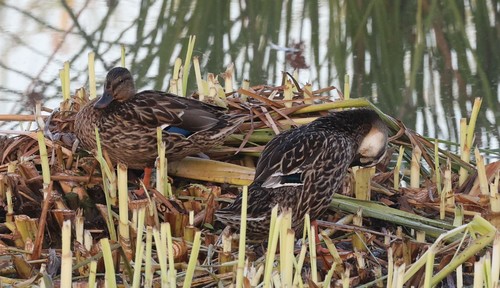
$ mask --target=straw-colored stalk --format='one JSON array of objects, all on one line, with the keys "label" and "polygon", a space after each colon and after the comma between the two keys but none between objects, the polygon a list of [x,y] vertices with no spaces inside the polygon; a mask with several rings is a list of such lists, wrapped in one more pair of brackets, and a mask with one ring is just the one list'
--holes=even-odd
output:
[{"label": "straw-colored stalk", "polygon": [[395,276],[394,266],[394,262],[393,251],[392,247],[389,247],[388,252],[388,260],[387,269],[388,273],[387,278],[387,283],[386,287],[393,287],[393,281]]},{"label": "straw-colored stalk", "polygon": [[61,259],[61,281],[60,283],[61,287],[71,287],[72,279],[72,264],[73,264],[72,260],[71,239],[71,220],[67,220],[63,222],[62,231],[62,236]]},{"label": "straw-colored stalk", "polygon": [[231,63],[226,69],[226,70],[224,73],[224,89],[226,93],[232,93],[234,90],[233,86],[234,68],[234,63]]},{"label": "straw-colored stalk", "polygon": [[371,179],[375,172],[375,167],[366,168],[358,167],[353,169],[355,181],[355,193],[356,199],[365,200],[371,200]]},{"label": "straw-colored stalk", "polygon": [[[460,139],[461,155],[461,159],[467,163],[469,163],[470,159],[470,150],[473,144],[474,138],[474,134],[475,126],[480,108],[481,107],[482,99],[480,98],[475,98],[474,104],[471,113],[471,117],[467,126],[466,119],[461,119],[460,128]],[[461,185],[465,182],[468,177],[468,172],[465,168],[461,167],[459,173],[459,185]]]},{"label": "straw-colored stalk", "polygon": [[[106,287],[115,288],[117,287],[116,283],[116,279],[114,263],[112,255],[111,247],[108,238],[104,238],[100,240],[100,244],[102,249],[103,257],[105,268],[105,283]],[[61,285],[61,287],[69,287],[71,286],[67,286]]]},{"label": "straw-colored stalk", "polygon": [[142,206],[137,212],[137,220],[136,233],[135,255],[134,264],[135,264],[133,280],[133,287],[140,287],[141,276],[140,278],[141,272],[142,262],[143,256],[145,252],[144,250],[145,248],[143,243],[142,238],[144,227],[146,208]]},{"label": "straw-colored stalk", "polygon": [[403,263],[399,266],[395,266],[395,272],[394,274],[395,280],[393,280],[393,287],[400,287],[402,288],[404,283],[404,273],[406,268],[406,264],[404,263]]},{"label": "straw-colored stalk", "polygon": [[40,157],[42,169],[43,186],[44,192],[44,199],[47,195],[47,191],[45,191],[49,185],[50,183],[50,168],[48,158],[48,154],[44,136],[42,131],[37,131],[37,136],[39,149],[40,153]]},{"label": "straw-colored stalk", "polygon": [[485,276],[485,282],[486,286],[487,286],[494,287],[490,285],[494,284],[493,283],[493,279],[491,277],[492,273],[491,266],[491,256],[489,251],[487,251],[485,255],[482,258],[484,259],[483,268],[483,272]]},{"label": "straw-colored stalk", "polygon": [[230,234],[228,233],[224,233],[221,235],[222,239],[222,250],[219,254],[219,264],[221,265],[219,269],[219,273],[222,274],[227,273],[233,271],[233,267],[224,265],[225,263],[233,261],[233,257],[231,251],[232,238]]},{"label": "straw-colored stalk", "polygon": [[183,71],[182,84],[182,90],[184,94],[185,94],[187,90],[187,86],[192,56],[194,48],[196,37],[197,36],[191,35],[189,38],[188,47],[186,53],[185,62]]},{"label": "straw-colored stalk", "polygon": [[99,132],[97,127],[95,127],[95,133],[97,150],[97,154],[96,158],[100,164],[103,180],[104,191],[109,195],[110,199],[105,199],[113,202],[111,203],[116,205],[116,176],[113,169],[111,165],[108,164],[104,157],[104,156],[101,144]]},{"label": "straw-colored stalk", "polygon": [[[6,180],[4,175],[0,175],[0,195],[5,195],[6,201],[7,199],[7,213],[6,222],[10,222],[12,221],[12,217],[14,214],[14,209],[12,195],[13,197],[12,188],[8,183],[5,183]],[[9,172],[7,173],[11,173],[13,172]]]},{"label": "straw-colored stalk", "polygon": [[[460,145],[460,150],[461,160],[466,161],[464,162],[469,163],[470,147],[467,147],[467,133],[467,122],[466,118],[462,118],[460,121],[460,135],[459,139]],[[461,167],[460,166],[459,175],[459,185],[462,185],[465,181],[468,176],[468,172],[465,168]]]},{"label": "straw-colored stalk", "polygon": [[161,224],[161,231],[162,237],[166,237],[167,250],[168,260],[168,275],[170,286],[171,287],[176,287],[176,272],[174,264],[174,253],[172,235],[171,230],[170,223],[166,222]]},{"label": "straw-colored stalk", "polygon": [[[20,241],[15,243],[21,244],[18,248],[25,247],[27,243],[33,241],[38,233],[38,221],[35,219],[33,219],[26,215],[15,215],[14,217],[15,227],[17,231],[20,236]],[[49,200],[44,200],[47,201]]]},{"label": "straw-colored stalk", "polygon": [[459,265],[456,270],[456,279],[457,279],[456,283],[456,287],[464,287],[463,278],[463,265]]},{"label": "straw-colored stalk", "polygon": [[[249,91],[250,89],[250,81],[248,79],[244,79],[242,83],[242,85],[241,89],[244,90]],[[244,94],[240,94],[240,99],[241,97],[242,102],[246,102],[248,96]]]},{"label": "straw-colored stalk", "polygon": [[168,171],[169,175],[198,180],[211,182],[232,184],[235,185],[249,185],[252,181],[255,173],[255,169],[229,163],[198,158],[191,157],[187,157],[182,160],[171,163],[168,166]]},{"label": "straw-colored stalk", "polygon": [[145,275],[144,282],[144,286],[149,287],[151,287],[153,279],[154,271],[155,273],[152,263],[152,228],[151,226],[147,226],[146,231],[146,244],[145,251],[146,251],[144,256],[145,264],[144,263],[145,269],[144,268]]},{"label": "straw-colored stalk", "polygon": [[205,96],[209,95],[208,94],[208,84],[202,79],[201,70],[198,57],[193,57],[193,65],[195,73],[196,82],[198,87],[199,101],[204,101]]},{"label": "straw-colored stalk", "polygon": [[166,146],[166,144],[162,140],[162,130],[160,126],[157,129],[158,146],[157,144],[158,153],[158,157],[156,163],[157,172],[156,183],[156,189],[166,197],[172,197],[172,193],[170,183],[168,183],[167,170]]},{"label": "straw-colored stalk", "polygon": [[250,283],[251,287],[255,287],[259,285],[260,284],[260,280],[264,272],[264,265],[262,264],[260,265],[259,265],[256,272],[252,278],[251,280],[250,278]]},{"label": "straw-colored stalk", "polygon": [[186,271],[185,279],[183,284],[183,288],[187,288],[192,286],[192,282],[196,265],[198,260],[198,256],[201,244],[201,233],[200,231],[196,231],[191,252],[191,253]]},{"label": "straw-colored stalk", "polygon": [[457,205],[455,205],[455,211],[454,215],[455,215],[453,223],[453,226],[457,227],[461,225],[463,225],[464,219],[464,210],[463,205],[459,204]]},{"label": "straw-colored stalk", "polygon": [[59,74],[61,82],[62,93],[63,97],[63,102],[70,99],[70,80],[69,65],[69,61],[65,61],[63,69],[59,69]]},{"label": "straw-colored stalk", "polygon": [[330,286],[331,280],[333,276],[333,274],[336,268],[337,263],[333,263],[326,276],[323,282],[323,288],[329,288]]},{"label": "straw-colored stalk", "polygon": [[124,44],[121,44],[120,46],[121,50],[120,48],[121,59],[120,63],[121,67],[126,67],[126,63],[125,59],[126,53],[126,49]]},{"label": "straw-colored stalk", "polygon": [[[355,231],[351,238],[352,238],[352,244],[355,252],[356,251],[366,251],[367,249],[365,236],[360,232]],[[353,225],[356,226],[361,227],[363,226],[362,219],[363,219],[362,214],[363,210],[359,208],[356,214],[353,219]]]},{"label": "straw-colored stalk", "polygon": [[417,242],[425,243],[425,239],[426,235],[425,231],[421,231],[420,230],[416,231],[416,236],[415,238]]},{"label": "straw-colored stalk", "polygon": [[343,96],[344,94],[344,100],[346,100],[350,99],[350,78],[349,74],[345,74],[344,83],[344,91]]},{"label": "straw-colored stalk", "polygon": [[180,96],[184,96],[181,90],[182,88],[180,84],[179,86],[180,81],[179,80],[179,75],[181,71],[182,67],[182,61],[180,58],[176,58],[174,65],[172,76],[170,83],[169,92]]},{"label": "straw-colored stalk", "polygon": [[89,86],[89,90],[90,94],[89,99],[91,100],[96,98],[96,88],[95,69],[95,52],[89,52],[88,55],[88,66]]},{"label": "straw-colored stalk", "polygon": [[304,96],[304,104],[306,104],[310,105],[314,103],[311,99],[313,97],[312,90],[312,86],[310,83],[306,83],[303,88]]},{"label": "straw-colored stalk", "polygon": [[161,287],[168,287],[169,285],[168,277],[167,258],[166,251],[167,247],[163,244],[166,244],[166,238],[164,242],[161,236],[160,237],[160,233],[157,229],[153,229],[153,234],[156,246],[157,251],[158,261],[160,265],[160,271]]},{"label": "straw-colored stalk", "polygon": [[238,260],[237,269],[236,288],[243,287],[243,279],[245,259],[246,235],[247,212],[248,192],[248,186],[244,186],[242,192],[242,197],[240,225],[240,234],[239,243]]},{"label": "straw-colored stalk", "polygon": [[494,179],[490,185],[490,207],[492,212],[495,213],[500,213],[500,193],[498,193],[500,178],[500,171],[497,171],[496,175]]},{"label": "straw-colored stalk", "polygon": [[288,78],[285,83],[285,86],[283,90],[284,96],[284,98],[283,99],[287,102],[284,102],[285,107],[290,108],[291,108],[293,103],[291,101],[293,98],[293,93],[292,88],[293,90],[293,85],[291,81]]},{"label": "straw-colored stalk", "polygon": [[480,186],[480,190],[482,195],[489,195],[489,187],[485,169],[484,158],[480,155],[479,150],[477,147],[474,150],[476,160],[476,164],[478,175],[479,182]]},{"label": "straw-colored stalk", "polygon": [[441,195],[441,177],[440,164],[438,140],[436,137],[434,144],[434,164],[435,180],[437,188],[438,194],[439,195]]},{"label": "straw-colored stalk", "polygon": [[97,287],[96,281],[97,269],[97,261],[93,260],[92,260],[89,265],[90,269],[89,268],[88,283],[88,287]]},{"label": "straw-colored stalk", "polygon": [[146,208],[142,207],[138,209],[134,209],[133,214],[137,215],[136,218],[136,222],[133,222],[134,226],[133,226],[136,232],[136,243],[135,245],[136,249],[136,253],[138,252],[137,247],[139,247],[139,246],[142,241],[145,220]]},{"label": "straw-colored stalk", "polygon": [[82,210],[80,209],[79,209],[76,214],[74,223],[75,225],[75,237],[76,241],[82,244],[84,243],[84,222],[85,220],[82,214]]},{"label": "straw-colored stalk", "polygon": [[143,256],[145,252],[144,242],[143,244],[142,240],[137,247],[136,245],[136,253],[134,263],[134,272],[132,282],[132,287],[135,288],[139,288],[141,284],[141,271]]},{"label": "straw-colored stalk", "polygon": [[309,238],[308,236],[309,242],[309,252],[310,256],[311,272],[311,280],[316,284],[318,283],[317,266],[317,258],[316,251],[317,253],[316,246],[317,245],[315,236],[318,232],[316,230],[314,225],[310,225],[310,219],[308,214],[307,213],[305,218],[309,223],[310,229]]},{"label": "straw-colored stalk", "polygon": [[452,192],[451,171],[451,164],[450,159],[447,159],[447,163],[446,168],[444,172],[444,180],[443,178],[444,186],[442,192],[440,196],[440,219],[444,219],[445,215],[446,208],[448,203],[448,198]]},{"label": "straw-colored stalk", "polygon": [[282,224],[280,228],[280,266],[281,282],[284,287],[291,287],[293,282],[293,269],[294,257],[293,253],[294,245],[294,239],[295,237],[294,232],[291,228],[291,221],[292,216],[291,209],[287,209],[287,210],[283,212],[283,217]]},{"label": "straw-colored stalk", "polygon": [[278,217],[278,204],[272,210],[269,234],[268,245],[266,254],[264,275],[263,286],[264,288],[270,287],[271,283],[271,279],[273,267],[273,264],[277,247],[277,243],[279,235],[279,228],[283,217],[281,213]]},{"label": "straw-colored stalk", "polygon": [[98,129],[95,127],[96,144],[97,148],[97,154],[96,158],[100,164],[103,180],[103,188],[105,196],[108,215],[106,221],[108,229],[110,234],[110,238],[114,241],[118,240],[117,239],[116,231],[112,216],[111,206],[116,203],[116,176],[108,164],[105,160],[103,156]]},{"label": "straw-colored stalk", "polygon": [[436,249],[438,247],[432,246],[430,247],[429,247],[427,255],[424,280],[424,287],[431,287],[430,284],[432,278],[434,266],[435,257]]},{"label": "straw-colored stalk", "polygon": [[485,280],[484,277],[484,257],[481,257],[480,260],[475,262],[474,265],[474,274],[473,287],[475,288],[477,288],[488,287],[484,285]]},{"label": "straw-colored stalk", "polygon": [[491,262],[491,278],[493,283],[492,283],[491,287],[497,287],[500,283],[500,231],[497,231],[493,244],[493,246],[491,256],[492,261]]},{"label": "straw-colored stalk", "polygon": [[329,252],[332,255],[334,263],[337,264],[341,265],[343,262],[343,261],[338,251],[332,241],[325,232],[326,231],[322,231],[321,234]]},{"label": "straw-colored stalk", "polygon": [[[300,283],[300,286],[302,286],[302,282],[301,273],[306,254],[307,250],[307,245],[302,241],[301,251],[300,252],[296,261],[297,263],[295,271],[293,283],[293,287],[297,287]],[[328,240],[330,240],[329,237]]]},{"label": "straw-colored stalk", "polygon": [[184,240],[188,242],[193,242],[194,240],[195,232],[199,230],[197,228],[193,226],[194,224],[194,211],[190,210],[192,211],[189,211],[189,219],[188,223],[189,223],[184,229],[183,236]]},{"label": "straw-colored stalk", "polygon": [[349,267],[342,273],[341,274],[341,279],[342,287],[345,288],[349,288],[351,287],[350,282],[350,269]]},{"label": "straw-colored stalk", "polygon": [[420,186],[420,167],[421,163],[420,162],[422,154],[422,152],[418,145],[415,145],[412,152],[411,164],[410,173],[410,187],[415,188],[419,188]]},{"label": "straw-colored stalk", "polygon": [[131,245],[130,232],[129,228],[128,207],[128,198],[127,175],[127,166],[122,163],[118,163],[117,167],[118,177],[118,186],[119,208],[119,232],[120,236],[119,241],[121,245],[124,250],[126,257],[128,261],[132,260],[133,255]]}]

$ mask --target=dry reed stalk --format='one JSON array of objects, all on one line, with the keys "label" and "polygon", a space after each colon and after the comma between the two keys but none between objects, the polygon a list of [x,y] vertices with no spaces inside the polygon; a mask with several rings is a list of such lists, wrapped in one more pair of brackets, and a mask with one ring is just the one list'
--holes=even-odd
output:
[{"label": "dry reed stalk", "polygon": [[61,82],[63,101],[66,101],[70,99],[70,78],[69,61],[65,61],[63,69],[59,69],[59,74]]},{"label": "dry reed stalk", "polygon": [[127,175],[127,166],[122,163],[118,163],[117,167],[118,177],[118,183],[119,223],[119,241],[126,255],[127,261],[131,261],[133,257],[129,226],[130,228],[128,215],[129,211],[128,206],[128,198]]},{"label": "dry reed stalk", "polygon": [[317,245],[316,240],[316,236],[315,238],[316,233],[319,233],[316,229],[314,225],[311,225],[309,216],[307,213],[305,218],[306,224],[306,226],[310,227],[308,232],[309,246],[310,263],[311,267],[311,279],[313,283],[317,285],[319,281],[318,280],[317,260],[316,249]]},{"label": "dry reed stalk", "polygon": [[94,261],[91,261],[89,265],[90,269],[89,268],[88,283],[88,287],[96,287],[97,284],[96,283],[97,265],[97,261],[93,260]]},{"label": "dry reed stalk", "polygon": [[375,167],[365,168],[361,167],[357,167],[352,171],[354,172],[355,190],[355,198],[362,200],[371,200],[371,179],[375,172]]},{"label": "dry reed stalk", "polygon": [[144,268],[145,266],[144,273],[144,286],[147,287],[151,287],[153,282],[153,276],[155,272],[152,262],[152,235],[153,229],[151,226],[147,226],[146,231],[146,241],[144,257]]},{"label": "dry reed stalk", "polygon": [[344,81],[344,87],[343,100],[347,100],[350,99],[350,78],[349,74],[345,74]]},{"label": "dry reed stalk", "polygon": [[271,216],[270,226],[267,250],[267,256],[265,260],[265,264],[264,277],[263,284],[265,288],[270,287],[273,268],[273,264],[275,256],[279,234],[279,228],[283,217],[281,213],[278,217],[278,204],[272,209]]},{"label": "dry reed stalk", "polygon": [[[72,287],[72,268],[73,264],[72,257],[73,254],[71,248],[71,220],[67,220],[63,222],[62,231],[62,236],[61,259],[61,287]],[[114,272],[114,269],[111,270]]]},{"label": "dry reed stalk", "polygon": [[188,78],[191,66],[191,61],[194,48],[194,45],[196,40],[196,36],[194,35],[190,35],[189,38],[188,47],[186,53],[184,66],[183,70],[182,81],[182,93],[179,95],[186,95],[187,91],[187,88]]},{"label": "dry reed stalk", "polygon": [[419,188],[420,186],[420,170],[422,151],[419,147],[420,146],[414,146],[412,152],[411,164],[410,169],[410,187],[415,188]]},{"label": "dry reed stalk", "polygon": [[198,259],[199,249],[200,251],[201,239],[201,233],[200,231],[196,231],[190,256],[183,285],[183,288],[187,288],[191,287],[192,280],[193,280],[194,273]]},{"label": "dry reed stalk", "polygon": [[166,243],[166,238],[165,240],[160,236],[160,232],[155,228],[154,230],[153,228],[153,234],[157,251],[158,260],[160,267],[160,271],[161,287],[169,287],[168,272],[167,264]]},{"label": "dry reed stalk", "polygon": [[[103,257],[105,268],[105,283],[106,287],[115,288],[117,287],[115,270],[113,257],[110,243],[108,238],[104,238],[100,240],[100,244],[102,249]],[[68,287],[70,286],[66,286],[64,287]]]},{"label": "dry reed stalk", "polygon": [[238,261],[237,267],[236,284],[237,288],[243,287],[243,279],[245,259],[246,235],[247,212],[248,196],[248,186],[244,186],[242,192],[242,197],[240,225],[240,236],[239,240]]},{"label": "dry reed stalk", "polygon": [[172,237],[171,228],[169,223],[168,222],[166,223],[162,223],[161,228],[161,234],[165,237],[166,237],[168,261],[168,275],[170,286],[171,287],[176,287],[176,272],[174,264],[174,253]]},{"label": "dry reed stalk", "polygon": [[89,100],[91,100],[95,99],[97,95],[96,88],[95,69],[95,52],[89,52],[88,55],[88,67],[89,87]]}]

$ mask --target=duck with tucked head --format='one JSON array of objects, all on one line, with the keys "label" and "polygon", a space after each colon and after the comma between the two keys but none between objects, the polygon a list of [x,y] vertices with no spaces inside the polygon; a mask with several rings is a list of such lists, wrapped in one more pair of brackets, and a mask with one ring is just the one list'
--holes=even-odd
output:
[{"label": "duck with tucked head", "polygon": [[235,131],[244,120],[246,115],[230,115],[226,113],[224,108],[208,104],[194,99],[190,99],[159,91],[148,90],[137,93],[132,76],[128,69],[117,66],[108,72],[103,95],[99,98],[88,102],[77,114],[75,120],[75,133],[84,149],[91,151],[96,149],[95,127],[98,128],[102,146],[114,163],[121,162],[133,169],[144,169],[147,174],[153,166],[157,157],[157,127],[163,127],[163,140],[166,144],[166,155],[168,160],[179,160],[187,156],[204,152],[215,146],[221,145],[226,137]]},{"label": "duck with tucked head", "polygon": [[[377,164],[385,154],[388,138],[388,129],[375,111],[367,109],[355,109],[331,113],[299,128],[289,130],[278,135],[269,142],[264,149],[257,164],[255,177],[253,183],[249,186],[247,214],[247,235],[252,239],[263,239],[268,237],[269,228],[272,208],[278,204],[281,210],[291,208],[292,214],[292,227],[298,236],[303,227],[304,216],[309,213],[311,220],[317,219],[327,210],[335,192],[339,190],[350,166],[372,166]],[[217,218],[225,224],[237,229],[240,225],[240,215],[242,200],[241,193],[232,204],[216,212]]]}]

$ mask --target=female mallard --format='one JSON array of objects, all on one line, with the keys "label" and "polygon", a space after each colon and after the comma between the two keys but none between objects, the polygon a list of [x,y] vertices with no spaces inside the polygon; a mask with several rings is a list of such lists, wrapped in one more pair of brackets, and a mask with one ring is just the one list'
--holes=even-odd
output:
[{"label": "female mallard", "polygon": [[[303,218],[307,212],[313,221],[321,216],[327,209],[335,192],[340,188],[349,167],[358,165],[365,166],[372,166],[378,163],[385,153],[387,144],[387,127],[374,111],[366,109],[357,109],[331,113],[330,115],[319,118],[307,125],[281,133],[267,144],[257,164],[255,178],[249,188],[247,214],[247,234],[251,238],[256,239],[267,237],[272,207],[278,204],[281,210],[291,208],[292,212],[292,228],[297,232],[301,231],[303,226]],[[232,204],[218,211],[216,215],[220,221],[235,228],[240,226],[241,194]]]},{"label": "female mallard", "polygon": [[223,143],[224,139],[235,130],[245,120],[243,115],[228,115],[223,108],[211,105],[194,99],[190,99],[163,92],[150,90],[137,93],[131,73],[126,68],[116,67],[108,72],[103,94],[100,98],[90,101],[77,113],[75,121],[75,133],[84,149],[89,150],[96,149],[95,127],[98,128],[102,146],[114,163],[121,162],[133,169],[143,169],[153,167],[157,156],[157,127],[163,127],[163,139],[166,143],[166,153],[168,160],[178,160],[193,154],[200,153]]}]

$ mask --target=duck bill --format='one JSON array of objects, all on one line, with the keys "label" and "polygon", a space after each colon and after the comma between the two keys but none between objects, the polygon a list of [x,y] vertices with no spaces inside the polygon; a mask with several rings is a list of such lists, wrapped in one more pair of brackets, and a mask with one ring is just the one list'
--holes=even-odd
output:
[{"label": "duck bill", "polygon": [[94,105],[95,108],[102,109],[108,106],[113,100],[113,99],[112,95],[105,91],[103,94]]}]

